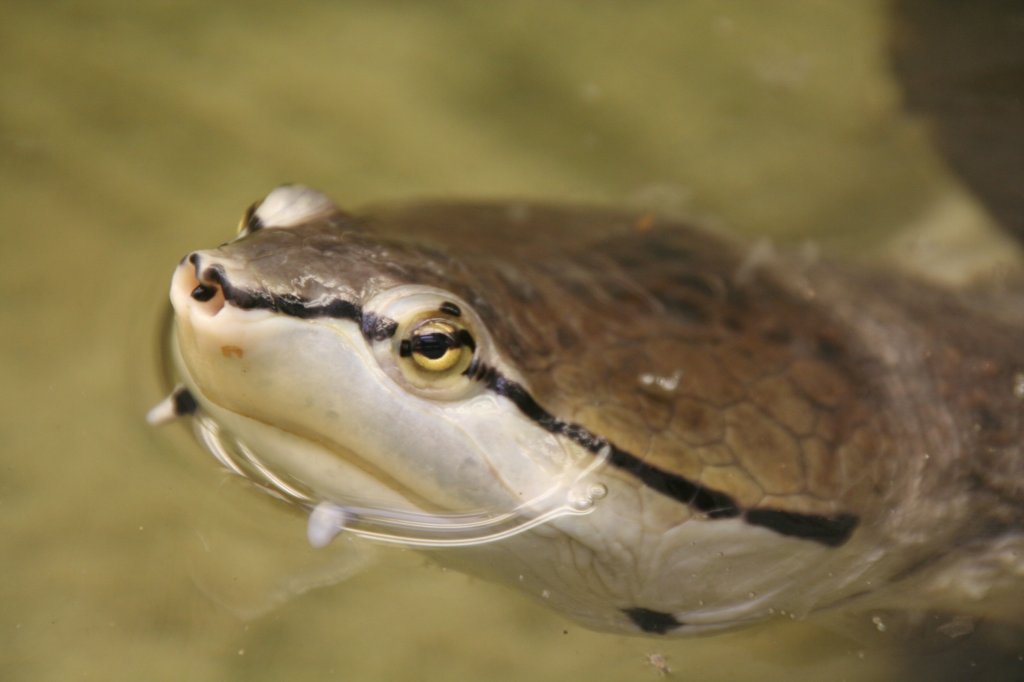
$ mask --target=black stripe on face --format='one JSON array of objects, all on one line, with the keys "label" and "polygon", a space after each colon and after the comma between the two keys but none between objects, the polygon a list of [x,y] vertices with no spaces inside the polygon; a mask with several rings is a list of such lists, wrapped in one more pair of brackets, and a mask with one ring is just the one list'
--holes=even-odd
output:
[{"label": "black stripe on face", "polygon": [[[607,446],[610,450],[609,463],[635,477],[650,488],[690,507],[712,519],[742,518],[749,524],[759,526],[785,536],[808,540],[832,547],[840,546],[848,540],[858,524],[858,518],[850,513],[827,516],[763,508],[744,509],[728,494],[703,486],[680,475],[669,472],[647,463],[580,425],[559,419],[540,406],[523,386],[506,378],[493,368],[476,362],[465,373],[471,378],[483,382],[490,390],[511,400],[522,413],[550,433],[567,437],[591,452],[597,453]],[[643,625],[634,620],[643,629]]]},{"label": "black stripe on face", "polygon": [[635,456],[612,445],[610,463],[632,474],[649,487],[669,497],[685,503],[713,519],[732,518],[739,516],[742,512],[734,499],[727,494],[706,488],[679,475],[669,473],[646,463]]},{"label": "black stripe on face", "polygon": [[368,339],[374,341],[382,341],[392,337],[396,333],[398,325],[396,321],[386,317],[377,315],[376,313],[363,311],[362,316],[361,329],[364,336]]},{"label": "black stripe on face", "polygon": [[354,320],[358,323],[362,324],[362,312],[359,306],[348,300],[336,299],[326,304],[313,305],[295,294],[277,294],[264,291],[251,291],[234,287],[228,280],[222,266],[217,263],[203,270],[202,279],[216,284],[221,287],[226,301],[242,309],[263,309],[297,318],[308,319],[324,317]]},{"label": "black stripe on face", "polygon": [[609,463],[633,475],[646,485],[715,519],[736,517],[741,514],[740,508],[729,495],[706,488],[682,476],[668,472],[647,463],[579,425],[556,418],[539,405],[521,385],[506,378],[491,368],[484,370],[486,385],[493,391],[508,398],[526,415],[547,431],[559,435],[564,435],[588,450],[596,453],[606,446],[610,448]]},{"label": "black stripe on face", "polygon": [[264,291],[251,291],[233,286],[229,281],[222,266],[216,263],[204,269],[200,279],[198,254],[193,254],[189,259],[196,269],[197,278],[202,280],[192,295],[198,299],[197,292],[202,296],[209,294],[207,301],[216,293],[213,285],[219,286],[227,302],[241,309],[263,309],[301,319],[327,318],[352,320],[356,322],[367,339],[374,341],[384,340],[394,335],[398,326],[397,321],[369,312],[364,315],[360,305],[344,299],[336,299],[324,304],[312,304],[295,294],[277,294]]}]

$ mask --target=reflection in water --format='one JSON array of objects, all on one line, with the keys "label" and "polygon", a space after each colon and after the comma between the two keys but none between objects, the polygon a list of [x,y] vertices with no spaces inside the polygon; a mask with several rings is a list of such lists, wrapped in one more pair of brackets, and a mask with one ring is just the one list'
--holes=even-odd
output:
[{"label": "reflection in water", "polygon": [[251,486],[232,476],[211,492],[211,498],[204,503],[192,538],[183,538],[182,547],[187,556],[188,574],[202,593],[243,622],[250,622],[268,615],[288,602],[312,590],[341,583],[373,566],[373,548],[366,543],[353,542],[351,538],[340,539],[323,551],[315,551],[282,508],[273,519],[257,520],[238,514],[248,504],[245,498],[256,493]]},{"label": "reflection in water", "polygon": [[[303,679],[652,680],[648,653],[661,653],[679,679],[1019,679],[1020,633],[988,633],[1003,647],[986,652],[984,631],[963,635],[956,624],[914,653],[883,645],[899,634],[866,621],[840,635],[798,621],[710,639],[657,642],[588,633],[503,590],[428,565],[416,554],[393,551],[337,588],[311,591],[252,621],[240,620],[197,587],[194,555],[203,538],[231,537],[212,573],[223,584],[301,544],[305,523],[256,495],[221,496],[213,465],[180,431],[150,432],[141,417],[159,396],[152,357],[168,272],[189,248],[224,236],[241,206],[288,179],[332,189],[347,204],[422,195],[529,196],[622,203],[635,196],[668,196],[671,207],[747,233],[813,238],[824,247],[879,254],[903,227],[941,207],[972,207],[903,106],[885,58],[890,16],[884,3],[702,2],[575,7],[548,3],[379,5],[372,3],[198,3],[7,3],[0,27],[0,248],[0,329],[0,599],[0,679]],[[259,605],[264,597],[242,589],[241,602]],[[981,248],[984,231],[967,245]]]}]

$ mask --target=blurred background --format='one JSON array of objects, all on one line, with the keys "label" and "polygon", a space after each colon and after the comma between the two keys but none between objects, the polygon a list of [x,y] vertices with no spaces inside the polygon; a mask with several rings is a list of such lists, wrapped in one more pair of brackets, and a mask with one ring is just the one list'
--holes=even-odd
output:
[{"label": "blurred background", "polygon": [[225,241],[248,204],[285,180],[321,187],[345,207],[416,197],[509,197],[634,206],[680,215],[711,227],[909,270],[961,286],[994,277],[1019,277],[1024,150],[1024,10],[1018,1],[994,0],[591,2],[149,2],[5,1],[0,9],[0,669],[1,680],[656,680],[660,654],[679,679],[726,680],[1022,679],[1024,662],[959,641],[912,653],[881,631],[853,637],[804,623],[780,624],[713,638],[677,641],[588,633],[517,594],[434,566],[420,555],[344,541],[319,554],[305,547],[303,520],[228,479],[182,428],[148,429],[143,414],[161,397],[156,358],[170,272],[184,252]]}]

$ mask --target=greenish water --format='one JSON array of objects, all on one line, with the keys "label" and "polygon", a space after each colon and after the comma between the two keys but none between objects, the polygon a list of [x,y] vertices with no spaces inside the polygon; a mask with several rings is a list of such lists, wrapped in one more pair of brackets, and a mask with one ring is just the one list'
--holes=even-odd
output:
[{"label": "greenish water", "polygon": [[[1018,258],[934,152],[921,122],[905,113],[886,58],[888,14],[883,2],[708,2],[676,3],[395,3],[7,2],[0,11],[0,321],[0,680],[656,680],[648,654],[664,654],[679,680],[934,679],[939,667],[954,679],[996,679],[976,652],[909,655],[877,632],[851,639],[806,623],[786,623],[713,638],[667,641],[590,633],[512,592],[434,567],[415,553],[371,550],[349,543],[319,555],[304,546],[304,520],[229,482],[182,429],[149,430],[142,416],[160,396],[156,360],[157,334],[171,270],[184,252],[226,239],[247,204],[283,180],[323,187],[345,205],[416,196],[527,197],[653,206],[749,235],[815,243],[857,257],[890,260],[943,275],[977,273]],[[285,600],[283,596],[351,572],[350,580]]]}]

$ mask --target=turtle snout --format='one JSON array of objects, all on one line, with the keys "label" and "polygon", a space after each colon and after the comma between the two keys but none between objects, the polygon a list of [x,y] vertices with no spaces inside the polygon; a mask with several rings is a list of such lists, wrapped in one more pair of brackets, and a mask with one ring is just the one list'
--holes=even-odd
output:
[{"label": "turtle snout", "polygon": [[216,264],[206,265],[201,252],[194,252],[182,260],[173,276],[170,295],[172,304],[178,316],[184,314],[214,316],[222,310],[225,304],[223,285],[223,269]]}]

